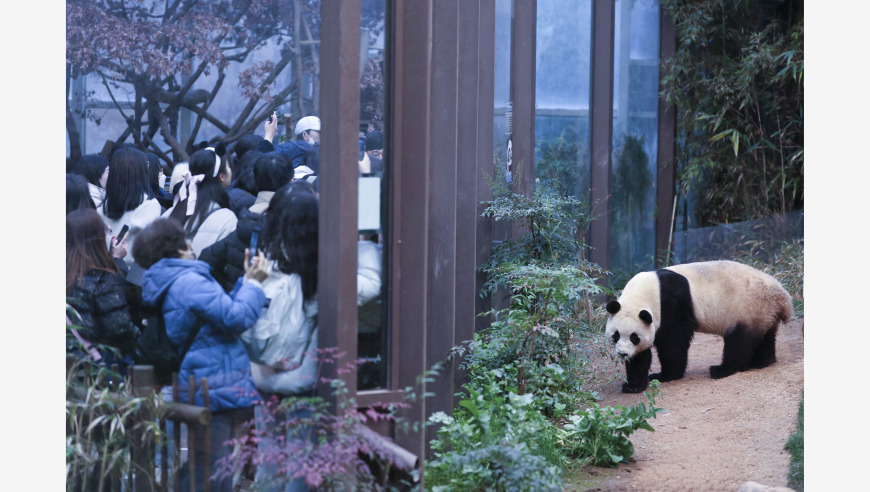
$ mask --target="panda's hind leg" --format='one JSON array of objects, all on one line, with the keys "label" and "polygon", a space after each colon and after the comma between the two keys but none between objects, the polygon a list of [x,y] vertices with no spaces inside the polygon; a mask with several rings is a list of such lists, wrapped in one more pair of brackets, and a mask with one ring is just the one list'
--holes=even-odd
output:
[{"label": "panda's hind leg", "polygon": [[776,362],[775,348],[776,342],[776,337],[778,326],[778,324],[767,331],[755,351],[750,362],[750,367],[754,369],[758,369],[766,367]]},{"label": "panda's hind leg", "polygon": [[750,368],[751,360],[762,340],[759,336],[753,334],[745,325],[738,323],[724,335],[724,347],[722,363],[719,365],[710,367],[710,374],[713,379],[720,379],[731,375],[737,372],[744,371]]}]

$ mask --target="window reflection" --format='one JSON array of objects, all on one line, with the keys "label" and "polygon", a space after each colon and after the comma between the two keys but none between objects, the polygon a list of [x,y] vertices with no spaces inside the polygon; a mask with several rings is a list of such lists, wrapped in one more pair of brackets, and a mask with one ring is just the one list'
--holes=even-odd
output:
[{"label": "window reflection", "polygon": [[512,109],[510,96],[512,27],[513,7],[511,0],[495,0],[495,39],[494,62],[494,159],[496,164],[507,170],[510,155],[508,148],[510,142],[512,129],[511,115]]},{"label": "window reflection", "polygon": [[361,5],[360,95],[359,170],[359,228],[357,288],[358,294],[358,357],[362,363],[358,369],[358,390],[382,388],[387,386],[388,358],[388,344],[386,288],[387,273],[383,267],[386,253],[383,249],[388,233],[389,159],[385,128],[385,26],[386,0],[364,0]]},{"label": "window reflection", "polygon": [[590,175],[589,131],[592,1],[560,0],[538,3],[537,14],[536,56],[535,169],[536,186],[546,188],[563,195],[571,195],[588,202]]},{"label": "window reflection", "polygon": [[652,268],[655,249],[655,223],[656,165],[658,128],[659,40],[659,4],[657,0],[617,0],[615,10],[613,159],[611,209],[611,238],[610,243],[611,269],[618,275]]}]

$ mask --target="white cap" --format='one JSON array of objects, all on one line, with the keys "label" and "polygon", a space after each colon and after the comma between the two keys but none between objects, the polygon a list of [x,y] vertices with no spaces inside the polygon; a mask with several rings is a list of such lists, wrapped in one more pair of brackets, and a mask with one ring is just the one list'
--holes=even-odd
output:
[{"label": "white cap", "polygon": [[307,116],[300,119],[296,124],[294,133],[297,135],[309,130],[320,131],[321,127],[321,123],[319,118],[315,116]]}]

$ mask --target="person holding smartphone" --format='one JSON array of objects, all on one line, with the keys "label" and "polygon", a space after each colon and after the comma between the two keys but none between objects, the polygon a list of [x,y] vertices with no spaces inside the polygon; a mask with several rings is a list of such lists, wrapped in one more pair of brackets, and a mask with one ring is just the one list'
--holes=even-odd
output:
[{"label": "person holding smartphone", "polygon": [[[160,218],[141,231],[132,252],[136,262],[147,268],[142,280],[142,299],[147,306],[158,309],[164,318],[167,336],[178,347],[183,347],[189,339],[189,348],[183,355],[178,377],[180,401],[188,402],[190,393],[194,394],[194,404],[203,406],[204,388],[200,380],[207,378],[209,408],[212,413],[209,450],[212,472],[217,470],[216,461],[232,450],[223,443],[238,436],[244,422],[253,416],[253,406],[261,401],[252,381],[250,363],[247,353],[238,336],[257,321],[266,299],[261,285],[270,276],[267,262],[263,253],[252,255],[246,250],[246,256],[254,259],[246,263],[243,281],[228,295],[210,273],[210,266],[197,259],[183,228],[175,220]],[[196,484],[200,485],[209,480],[214,491],[232,491],[232,479],[214,480],[202,476],[203,466],[196,466]],[[191,446],[197,465],[204,463],[203,441]],[[181,471],[182,490],[189,490],[189,469],[185,466]],[[189,375],[195,376],[195,387],[188,387]],[[197,439],[204,439],[203,433],[197,433]]]},{"label": "person holding smartphone", "polygon": [[[66,282],[68,303],[76,311],[70,319],[74,324],[83,328],[80,334],[85,340],[96,345],[101,361],[110,367],[114,363],[118,363],[121,374],[126,374],[126,367],[133,363],[131,354],[140,329],[132,322],[125,293],[125,283],[120,276],[120,270],[105,246],[107,227],[94,209],[80,209],[69,213],[66,218],[66,263],[67,269]],[[126,254],[126,240],[115,238],[113,252],[123,258]]]}]

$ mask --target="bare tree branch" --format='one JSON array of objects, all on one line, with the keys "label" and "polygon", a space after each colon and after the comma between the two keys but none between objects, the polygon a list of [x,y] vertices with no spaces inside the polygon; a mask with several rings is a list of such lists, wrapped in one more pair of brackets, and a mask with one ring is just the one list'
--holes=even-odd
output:
[{"label": "bare tree branch", "polygon": [[156,117],[159,123],[161,134],[164,140],[171,148],[175,154],[176,157],[182,161],[189,161],[189,156],[185,149],[183,148],[169,130],[168,122],[164,114],[160,111],[158,103],[155,102],[151,105],[156,106],[156,110],[153,111],[154,117]]},{"label": "bare tree branch", "polygon": [[[256,130],[260,123],[265,121],[271,113],[273,106],[272,104],[264,104],[259,113],[250,119],[236,131],[231,134],[228,133],[224,140],[226,144],[232,142],[246,135],[251,134]],[[293,90],[298,90],[299,84],[298,78],[275,96],[275,100],[285,100]]]},{"label": "bare tree branch", "polygon": [[[256,94],[260,94],[264,91],[267,86],[272,83],[283,70],[290,62],[290,54],[289,50],[285,50],[280,61],[276,64],[271,72],[263,81],[258,88]],[[255,95],[250,98],[248,103],[240,113],[235,123],[231,129],[224,133],[231,134],[237,134],[243,122],[247,120],[260,98],[258,95]]]}]

